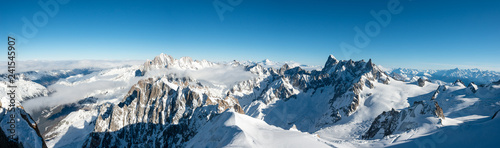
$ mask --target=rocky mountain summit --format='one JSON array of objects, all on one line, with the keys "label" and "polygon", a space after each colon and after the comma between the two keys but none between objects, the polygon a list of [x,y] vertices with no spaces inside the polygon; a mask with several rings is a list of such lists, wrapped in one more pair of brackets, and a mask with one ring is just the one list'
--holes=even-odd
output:
[{"label": "rocky mountain summit", "polygon": [[[174,147],[181,146],[196,134],[197,130],[205,124],[213,117],[229,109],[245,115],[245,110],[253,113],[258,116],[267,117],[263,113],[257,110],[251,110],[257,106],[274,104],[278,101],[286,101],[290,99],[300,99],[301,93],[310,91],[314,94],[323,94],[316,89],[328,86],[334,89],[330,99],[325,98],[328,103],[322,111],[326,117],[332,119],[321,125],[331,124],[340,120],[344,116],[348,116],[356,111],[363,87],[373,88],[373,82],[389,83],[389,77],[369,60],[368,62],[360,61],[337,61],[333,56],[329,56],[324,68],[320,71],[306,71],[299,67],[291,68],[286,64],[279,69],[270,68],[266,69],[259,64],[243,66],[258,77],[238,83],[221,96],[212,93],[210,86],[204,86],[196,80],[189,77],[180,77],[174,74],[164,75],[160,77],[143,79],[133,86],[121,102],[115,105],[112,104],[101,106],[94,130],[86,141],[83,147],[99,147],[104,145],[127,146],[145,146],[162,145],[161,140],[171,144],[175,143]],[[174,59],[167,55],[162,54],[144,64],[142,72],[158,69],[200,69],[216,65],[208,62],[193,61],[188,58]],[[117,139],[128,139],[134,141],[128,144],[113,142]],[[164,136],[147,136],[151,134]],[[123,135],[129,135],[134,137],[123,137]],[[317,122],[325,119],[317,118]],[[314,128],[320,128],[323,126],[317,126]],[[239,100],[244,101],[241,105]],[[140,138],[135,138],[138,134]],[[323,91],[328,93],[332,91]]]},{"label": "rocky mountain summit", "polygon": [[[187,141],[195,135],[197,129],[213,117],[222,112],[228,109],[243,113],[238,101],[231,97],[221,98],[216,98],[207,93],[201,93],[208,90],[202,86],[198,85],[188,78],[182,78],[164,77],[159,79],[150,78],[140,81],[132,87],[124,99],[117,106],[112,104],[101,106],[94,130],[86,141],[84,147],[122,146],[131,147],[152,147],[156,146],[165,147],[169,144],[169,146],[176,147],[176,143],[183,143]],[[115,140],[126,139],[130,140],[128,143],[116,142]]]},{"label": "rocky mountain summit", "polygon": [[[383,147],[401,143],[407,143],[408,139],[418,138],[447,127],[478,123],[490,125],[484,118],[496,119],[495,112],[500,109],[500,81],[481,85],[470,82],[465,85],[460,78],[453,83],[446,83],[427,74],[436,73],[429,71],[410,81],[406,78],[415,72],[402,70],[388,74],[370,60],[338,60],[332,55],[328,56],[323,68],[309,70],[299,64],[274,62],[267,60],[260,62],[237,61],[216,63],[184,57],[177,59],[165,54],[160,54],[152,60],[148,60],[141,65],[127,66],[100,70],[61,77],[56,80],[51,80],[47,87],[32,81],[30,73],[24,73],[25,77],[19,85],[26,94],[23,100],[17,100],[32,107],[49,104],[53,105],[28,110],[34,118],[25,123],[40,123],[27,131],[32,133],[40,128],[39,138],[45,138],[35,146],[42,147],[44,142],[49,147],[246,147],[262,147],[266,146],[281,147],[307,146],[324,147]],[[2,124],[1,131],[6,132],[6,124]]]},{"label": "rocky mountain summit", "polygon": [[[374,138],[374,137],[381,138],[389,135],[396,134],[396,132],[405,132],[416,128],[422,125],[419,121],[428,117],[435,118],[439,120],[445,119],[442,108],[438,104],[437,102],[431,101],[418,101],[414,102],[412,106],[406,109],[399,111],[393,109],[389,111],[384,111],[383,113],[376,117],[369,129],[362,137],[365,139]],[[437,124],[441,124],[439,121]]]}]

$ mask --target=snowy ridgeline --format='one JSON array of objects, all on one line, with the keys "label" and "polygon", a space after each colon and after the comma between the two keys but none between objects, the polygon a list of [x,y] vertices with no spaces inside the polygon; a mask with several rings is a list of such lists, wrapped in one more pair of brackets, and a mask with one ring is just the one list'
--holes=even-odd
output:
[{"label": "snowy ridgeline", "polygon": [[457,69],[441,70],[423,70],[400,68],[396,68],[398,69],[393,69],[388,72],[391,76],[398,80],[410,82],[415,82],[420,78],[432,80],[439,81],[450,84],[456,81],[456,80],[460,80],[467,84],[473,82],[479,85],[483,84],[484,85],[500,80],[500,73],[495,71],[487,71],[476,69],[461,69],[455,68]]},{"label": "snowy ridgeline", "polygon": [[[473,144],[477,142],[461,140],[470,134],[485,132],[488,136],[468,137],[485,139],[481,144],[489,147],[494,141],[490,137],[498,136],[498,129],[493,128],[499,118],[491,119],[494,113],[500,109],[500,82],[492,81],[497,75],[493,72],[458,70],[463,72],[450,72],[430,71],[422,73],[404,69],[388,74],[370,61],[337,60],[331,55],[322,69],[317,67],[300,65],[292,62],[280,63],[265,60],[261,62],[239,62],[215,63],[203,60],[199,61],[186,57],[175,59],[168,55],[162,54],[141,65],[68,70],[33,71],[22,73],[18,84],[21,91],[19,101],[38,124],[38,128],[48,147],[100,147],[104,146],[133,147],[167,146],[174,147],[380,147],[393,146],[418,147],[423,144],[440,146],[451,143]],[[449,135],[446,139],[435,138],[429,137],[441,133]],[[0,85],[4,93],[7,86]],[[4,96],[1,103],[8,103]],[[419,78],[430,80],[417,82]],[[471,81],[484,83],[477,85]],[[456,82],[456,78],[464,78]]]}]

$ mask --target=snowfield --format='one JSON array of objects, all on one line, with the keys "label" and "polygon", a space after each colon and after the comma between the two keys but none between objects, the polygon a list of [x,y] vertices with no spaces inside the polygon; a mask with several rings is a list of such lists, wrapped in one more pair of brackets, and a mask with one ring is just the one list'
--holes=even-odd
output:
[{"label": "snowfield", "polygon": [[[199,61],[186,57],[175,59],[168,55],[162,54],[139,65],[128,62],[110,62],[96,69],[88,69],[79,62],[68,62],[70,66],[78,69],[35,71],[21,73],[18,85],[17,105],[23,108],[31,115],[48,147],[90,147],[95,144],[123,147],[132,139],[139,146],[156,146],[160,143],[176,147],[441,147],[496,147],[495,138],[500,136],[499,117],[492,118],[500,109],[500,74],[490,71],[453,69],[440,71],[403,69],[395,69],[389,74],[370,61],[337,60],[331,55],[323,67],[302,65],[294,62],[253,61],[215,63],[203,60]],[[0,82],[1,103],[0,118],[3,133],[7,132],[5,111],[8,103],[6,78]],[[26,126],[20,126],[20,135],[34,139],[38,138],[35,128],[28,128],[31,121],[20,120]],[[120,139],[120,133],[134,133],[148,137],[138,137],[132,136]],[[24,141],[25,147],[39,147],[41,141],[32,143]],[[417,82],[419,78],[427,79],[421,87]],[[112,138],[103,138],[108,133]]]},{"label": "snowfield", "polygon": [[214,118],[201,129],[200,129],[198,134],[187,143],[187,147],[263,147],[261,148],[284,147],[296,148],[305,147],[315,147],[319,148],[324,147],[331,147],[323,142],[318,136],[293,130],[287,130],[272,126],[261,120],[259,120],[243,114],[236,113],[232,111],[227,111]]}]

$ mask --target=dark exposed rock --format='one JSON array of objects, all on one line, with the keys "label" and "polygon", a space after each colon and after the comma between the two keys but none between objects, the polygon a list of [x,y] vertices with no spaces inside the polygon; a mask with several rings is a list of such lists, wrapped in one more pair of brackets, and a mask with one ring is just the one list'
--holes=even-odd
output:
[{"label": "dark exposed rock", "polygon": [[[430,115],[436,118],[445,119],[442,108],[438,104],[438,103],[434,101],[429,102],[423,101],[416,101],[413,105],[408,108],[401,111],[396,111],[393,109],[390,111],[385,111],[381,114],[376,117],[369,129],[362,137],[364,139],[368,139],[372,138],[377,137],[378,134],[382,134],[379,138],[394,134],[396,132],[402,132],[410,130],[416,127],[419,123],[413,119],[419,116],[423,116]],[[435,104],[429,104],[432,102]]]},{"label": "dark exposed rock", "polygon": [[491,119],[497,118],[496,117],[497,115],[500,111],[500,110],[499,110],[495,112]]},{"label": "dark exposed rock", "polygon": [[23,147],[22,144],[10,139],[4,132],[4,131],[0,125],[0,147],[5,148],[21,148]]},{"label": "dark exposed rock", "polygon": [[[336,62],[337,64],[330,69],[323,69],[323,72],[330,72],[332,73],[326,73],[328,77],[324,78],[328,80],[325,84],[329,85],[333,85],[335,89],[335,93],[334,97],[330,100],[332,111],[331,117],[335,120],[332,122],[336,122],[340,120],[342,116],[348,116],[355,112],[359,105],[361,97],[360,98],[360,93],[363,89],[363,86],[367,86],[369,88],[373,88],[373,81],[381,82],[385,84],[389,84],[389,79],[386,73],[381,70],[373,64],[371,58],[368,62],[360,61],[355,62],[351,60],[347,61]],[[339,106],[334,103],[341,99],[348,99],[351,103],[347,106]]]},{"label": "dark exposed rock", "polygon": [[492,83],[494,85],[500,85],[500,80],[497,81]]},{"label": "dark exposed rock", "polygon": [[473,82],[469,83],[467,87],[472,93],[476,93],[478,89],[477,85]]},{"label": "dark exposed rock", "polygon": [[364,139],[368,139],[374,137],[379,131],[380,130],[385,130],[383,131],[384,135],[383,136],[391,135],[396,129],[398,125],[397,124],[400,117],[399,115],[400,113],[399,111],[395,111],[393,108],[391,111],[384,111],[383,113],[376,117],[370,128],[362,137]]},{"label": "dark exposed rock", "polygon": [[459,79],[458,79],[453,83],[455,86],[460,85],[465,86],[465,84]]},{"label": "dark exposed rock", "polygon": [[[284,87],[284,83],[290,83],[294,88],[298,88],[302,92],[306,92],[310,90],[314,90],[313,95],[320,87],[331,86],[334,88],[334,95],[329,102],[332,113],[329,116],[334,119],[330,122],[336,122],[341,119],[342,116],[348,116],[357,110],[361,98],[359,95],[362,90],[365,86],[370,89],[374,88],[373,82],[389,84],[390,80],[386,73],[381,70],[374,64],[373,65],[371,58],[368,62],[362,61],[344,60],[340,61],[331,56],[329,56],[324,68],[320,71],[305,71],[299,67],[289,68],[289,66],[285,65],[278,70],[271,68],[270,69],[271,76],[264,81],[272,82],[255,88],[259,90],[269,90],[269,88],[273,88],[272,96],[277,98],[271,98],[271,100],[263,100],[266,104],[272,102],[272,99],[281,99],[286,101],[297,96],[292,94],[293,88]],[[262,91],[256,99],[263,99],[267,91]],[[352,102],[348,105],[344,106],[334,102]],[[231,90],[232,92],[242,90],[242,88],[237,86]],[[262,69],[258,65],[255,66],[250,67],[252,68]],[[261,72],[256,73],[262,73],[266,71]]]},{"label": "dark exposed rock", "polygon": [[419,78],[417,82],[419,84],[417,85],[421,87],[425,86],[425,80],[424,80],[421,78]]},{"label": "dark exposed rock", "polygon": [[434,112],[436,116],[440,118],[445,119],[445,117],[442,109],[438,104],[437,102],[434,102],[435,108],[436,108]]},{"label": "dark exposed rock", "polygon": [[400,74],[395,72],[392,72],[392,74],[391,72],[389,76],[396,80],[401,81],[405,81],[406,78]]},{"label": "dark exposed rock", "polygon": [[435,100],[440,92],[439,90],[440,89],[436,90],[432,96],[431,100]]},{"label": "dark exposed rock", "polygon": [[[100,109],[93,132],[89,135],[84,143],[83,147],[182,147],[183,143],[187,141],[195,135],[197,130],[212,118],[221,112],[227,109],[234,109],[235,112],[244,113],[238,102],[238,100],[230,96],[223,98],[211,98],[209,95],[194,91],[195,87],[201,87],[194,82],[191,86],[192,80],[166,77],[159,79],[152,78],[141,80],[130,89],[129,92],[119,104],[115,106],[112,105],[104,106]],[[177,88],[171,86],[163,81],[177,84]],[[126,140],[127,144],[118,142],[117,141]]]},{"label": "dark exposed rock", "polygon": [[[244,113],[243,109],[233,94],[237,91],[249,91],[254,92],[255,100],[261,99],[265,104],[277,100],[287,101],[296,98],[298,92],[317,91],[322,87],[334,89],[328,104],[329,108],[324,116],[328,118],[325,124],[331,124],[337,122],[343,117],[349,116],[355,112],[364,98],[360,95],[363,89],[373,89],[375,82],[389,84],[390,80],[386,73],[373,64],[371,58],[368,62],[362,61],[344,60],[340,61],[331,56],[329,56],[324,68],[320,71],[307,71],[298,67],[292,68],[286,64],[278,69],[271,68],[267,69],[258,64],[244,67],[245,69],[255,74],[262,74],[267,75],[261,83],[253,84],[256,80],[248,80],[240,83],[228,90],[223,98],[212,98],[210,94],[193,91],[197,87],[204,87],[200,85],[190,85],[193,80],[170,75],[161,79],[180,86],[177,88],[173,88],[161,81],[153,79],[142,80],[133,87],[120,103],[115,106],[102,107],[96,121],[94,131],[85,142],[84,147],[97,147],[109,144],[120,147],[124,145],[112,144],[118,140],[134,141],[125,147],[144,147],[153,146],[146,143],[164,142],[156,146],[163,147],[165,143],[172,144],[167,147],[182,147],[182,143],[196,134],[196,129],[203,125],[215,115],[225,110],[230,109],[240,113]],[[150,61],[143,66],[153,68],[163,65],[169,68],[169,57]],[[161,137],[152,137],[147,135],[164,135]],[[205,112],[198,117],[197,112]],[[337,102],[348,102],[347,104]],[[126,135],[136,135],[131,137]],[[165,133],[166,129],[170,132]]]},{"label": "dark exposed rock", "polygon": [[[16,108],[12,111],[6,111],[6,109],[2,112],[0,116],[0,120],[6,125],[11,115],[15,115],[17,119],[15,123],[16,127],[15,131],[16,135],[15,139],[10,139],[8,135],[4,131],[0,126],[0,147],[20,147],[18,148],[27,147],[40,147],[47,148],[46,144],[41,135],[38,128],[36,123],[28,113],[21,106]],[[30,141],[22,141],[27,138],[34,138]],[[20,137],[17,135],[23,135],[28,137]],[[29,128],[18,128],[21,127],[27,127]]]},{"label": "dark exposed rock", "polygon": [[442,92],[443,92],[447,90],[447,86],[445,85],[440,85],[437,89],[432,96],[431,100],[435,100],[441,91]]},{"label": "dark exposed rock", "polygon": [[144,75],[144,73],[139,69],[135,71],[135,77],[145,76]]},{"label": "dark exposed rock", "polygon": [[339,61],[332,55],[330,55],[327,60],[327,62],[326,62],[322,71],[324,71],[330,69],[335,66],[335,65],[339,63]]}]

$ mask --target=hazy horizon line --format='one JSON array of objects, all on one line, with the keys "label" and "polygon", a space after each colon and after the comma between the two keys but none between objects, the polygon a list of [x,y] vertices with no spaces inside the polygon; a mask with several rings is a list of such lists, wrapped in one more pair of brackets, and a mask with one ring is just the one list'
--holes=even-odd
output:
[{"label": "hazy horizon line", "polygon": [[[38,65],[35,67],[40,67],[40,71],[49,71],[50,67],[54,65],[59,65],[50,70],[68,70],[74,69],[97,68],[104,68],[102,69],[121,67],[129,65],[129,66],[140,65],[149,60],[155,59],[153,58],[151,59],[142,60],[132,59],[126,59],[122,60],[116,59],[101,59],[61,60],[32,59],[30,60],[16,60],[16,63],[20,63],[17,65],[21,67],[36,65],[33,62],[43,62]],[[419,71],[428,70],[437,70],[435,71],[456,69],[465,70],[472,70],[476,69],[482,71],[491,71],[495,72],[500,73],[500,70],[493,68],[487,68],[479,66],[463,65],[457,65],[441,63],[425,63],[431,65],[438,65],[442,66],[455,67],[453,68],[417,68],[408,66],[406,67],[387,67],[374,61],[373,63],[380,67],[384,71],[391,71],[397,69],[402,69],[421,70]],[[285,65],[283,64],[295,63],[301,66],[320,67],[319,69],[323,68],[324,64],[317,65],[309,64],[304,64],[292,60],[286,61],[278,61],[270,60],[267,58],[262,60],[234,60],[240,62],[246,62],[261,63],[266,60],[268,60],[276,64]],[[228,60],[212,61],[204,59],[193,59],[193,61],[200,61],[204,60],[215,63],[222,64],[228,63],[234,61],[232,60]],[[31,70],[22,71],[20,72],[34,71],[37,69],[32,68],[28,68]],[[6,67],[2,67],[0,70],[8,71]],[[27,65],[22,65],[23,62],[31,62]],[[179,59],[183,57],[190,57],[188,56],[183,56],[179,58],[172,57],[175,59]],[[0,60],[0,62],[8,62],[5,60]],[[50,65],[42,67],[43,64]],[[366,59],[356,60],[358,61],[365,60]],[[97,67],[96,64],[101,64]],[[80,62],[87,62],[86,64]],[[105,63],[98,63],[103,62]]]}]

